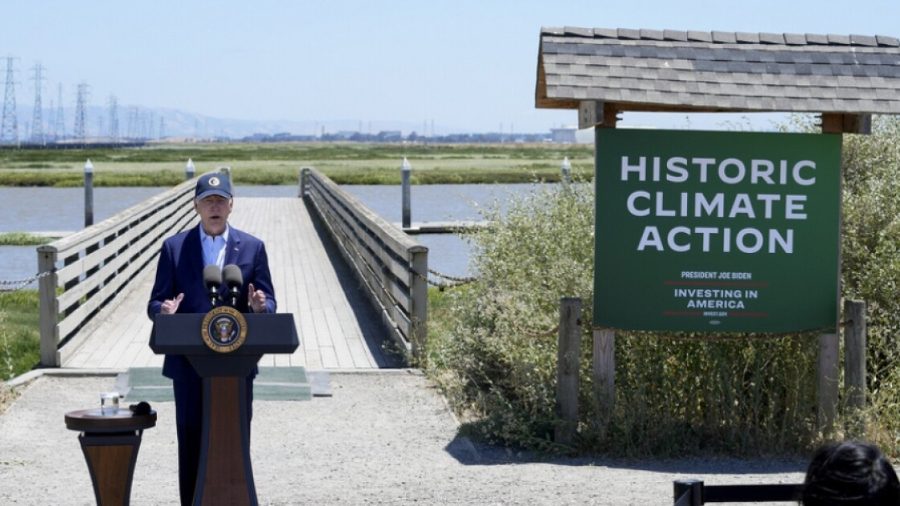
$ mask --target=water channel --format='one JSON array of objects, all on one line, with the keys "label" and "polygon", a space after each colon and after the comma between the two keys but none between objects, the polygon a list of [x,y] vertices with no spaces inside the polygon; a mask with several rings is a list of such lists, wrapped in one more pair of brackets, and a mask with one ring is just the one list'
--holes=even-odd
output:
[{"label": "water channel", "polygon": [[[0,232],[37,231],[70,232],[80,230],[84,222],[84,188],[0,187],[0,199],[6,210],[0,222]],[[478,220],[482,219],[479,209],[497,206],[502,209],[511,196],[525,193],[536,188],[530,184],[504,184],[500,185],[432,185],[412,186],[412,222]],[[454,276],[469,275],[468,262],[471,246],[459,236],[446,234],[416,236],[416,240],[429,247],[429,267],[443,273]],[[94,193],[94,215],[95,223],[103,220],[167,189],[156,187],[130,187],[126,188],[95,188]],[[391,223],[399,223],[401,219],[401,192],[399,186],[365,185],[352,185],[342,187]],[[37,273],[37,258],[35,247],[1,246],[0,251],[0,282],[26,279]],[[240,197],[296,197],[297,186],[238,186],[234,193]]]}]

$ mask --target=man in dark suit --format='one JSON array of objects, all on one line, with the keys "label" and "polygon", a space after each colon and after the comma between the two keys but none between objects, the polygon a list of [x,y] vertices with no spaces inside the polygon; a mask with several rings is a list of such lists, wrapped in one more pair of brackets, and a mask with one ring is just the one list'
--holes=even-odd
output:
[{"label": "man in dark suit", "polygon": [[[200,219],[200,225],[165,240],[160,253],[155,281],[148,306],[148,314],[152,320],[158,314],[191,313],[206,313],[213,308],[203,277],[204,267],[215,264],[221,269],[226,265],[235,264],[240,268],[246,288],[239,296],[235,308],[242,312],[275,313],[276,302],[264,243],[256,237],[229,226],[228,219],[233,207],[231,184],[228,175],[221,173],[206,173],[197,180],[193,205]],[[179,483],[181,504],[192,504],[199,463],[203,405],[202,380],[183,356],[165,355],[163,375],[173,380],[179,453]],[[256,367],[247,379],[247,390],[250,395],[248,405],[248,422],[252,414],[252,383],[256,373]],[[223,285],[220,291],[220,300],[227,300],[227,287]]]}]

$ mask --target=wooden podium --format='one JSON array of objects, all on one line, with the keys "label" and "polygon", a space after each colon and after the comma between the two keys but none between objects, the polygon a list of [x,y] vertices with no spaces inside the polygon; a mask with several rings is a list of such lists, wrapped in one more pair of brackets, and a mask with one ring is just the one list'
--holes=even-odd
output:
[{"label": "wooden podium", "polygon": [[157,418],[156,412],[152,410],[145,414],[137,415],[126,409],[118,409],[115,413],[105,414],[98,408],[68,412],[65,416],[65,422],[68,429],[81,432],[79,440],[88,468],[98,506],[129,505],[134,470],[143,430],[154,426]]},{"label": "wooden podium", "polygon": [[200,460],[193,504],[198,506],[213,505],[258,505],[251,464],[247,412],[248,395],[245,378],[249,375],[264,353],[291,353],[300,345],[292,314],[243,314],[227,307],[218,307],[207,313],[160,315],[155,317],[150,347],[156,354],[184,355],[203,380],[204,394]]}]

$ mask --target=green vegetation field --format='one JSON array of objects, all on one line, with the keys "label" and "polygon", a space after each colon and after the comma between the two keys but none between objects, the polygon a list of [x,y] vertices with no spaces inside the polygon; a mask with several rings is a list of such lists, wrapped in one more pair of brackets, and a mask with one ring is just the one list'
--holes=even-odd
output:
[{"label": "green vegetation field", "polygon": [[593,167],[592,145],[525,144],[465,145],[333,143],[224,144],[182,144],[113,149],[0,149],[0,186],[79,186],[83,184],[83,169],[86,159],[93,161],[95,186],[168,186],[183,181],[186,161],[192,158],[198,174],[224,166],[231,167],[236,184],[296,184],[300,167],[314,166],[340,184],[399,184],[401,160],[406,156],[413,167],[413,184],[530,182],[536,180],[555,181],[559,179],[559,167],[564,157],[569,157],[575,170]]}]

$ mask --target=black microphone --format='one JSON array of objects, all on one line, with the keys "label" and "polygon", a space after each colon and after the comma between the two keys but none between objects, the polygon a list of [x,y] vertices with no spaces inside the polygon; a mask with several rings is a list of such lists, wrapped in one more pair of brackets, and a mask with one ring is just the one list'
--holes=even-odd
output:
[{"label": "black microphone", "polygon": [[211,304],[215,307],[217,305],[219,298],[219,293],[218,295],[219,288],[222,283],[222,273],[218,266],[214,264],[212,264],[205,267],[203,271],[203,277],[204,283],[207,289]]},{"label": "black microphone", "polygon": [[239,267],[233,263],[225,266],[223,271],[224,281],[228,287],[231,305],[233,307],[237,307],[237,302],[240,296],[240,292],[243,285],[242,273]]}]

